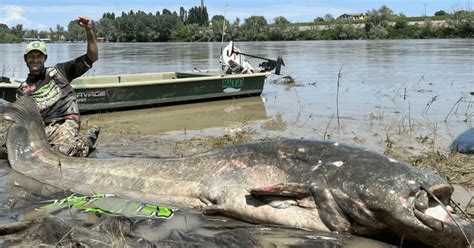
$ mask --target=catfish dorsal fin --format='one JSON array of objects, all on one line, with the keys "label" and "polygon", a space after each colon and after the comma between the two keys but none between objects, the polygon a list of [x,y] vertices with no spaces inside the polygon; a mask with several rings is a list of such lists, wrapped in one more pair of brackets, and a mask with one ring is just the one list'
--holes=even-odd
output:
[{"label": "catfish dorsal fin", "polygon": [[35,101],[31,96],[25,95],[14,102],[7,105],[5,110],[4,117],[8,120],[12,121],[18,124],[22,124],[24,125],[29,123],[34,122],[42,123],[42,119],[38,109],[38,107]]},{"label": "catfish dorsal fin", "polygon": [[281,183],[273,185],[257,188],[253,188],[249,190],[250,194],[254,196],[287,196],[297,198],[303,198],[307,197],[311,195],[311,193],[309,185],[300,183]]}]

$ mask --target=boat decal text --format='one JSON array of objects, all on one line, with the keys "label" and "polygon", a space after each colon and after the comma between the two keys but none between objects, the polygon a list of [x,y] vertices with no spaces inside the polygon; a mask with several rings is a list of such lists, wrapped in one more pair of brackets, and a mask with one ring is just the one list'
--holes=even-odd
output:
[{"label": "boat decal text", "polygon": [[77,100],[79,103],[84,102],[101,100],[101,99],[105,98],[106,94],[106,91],[104,90],[93,90],[91,91],[87,91],[77,92],[76,94]]},{"label": "boat decal text", "polygon": [[234,79],[223,79],[222,83],[222,87],[224,88],[228,88],[233,87],[231,88],[239,87],[243,87],[244,85],[244,79],[242,78],[236,78]]}]

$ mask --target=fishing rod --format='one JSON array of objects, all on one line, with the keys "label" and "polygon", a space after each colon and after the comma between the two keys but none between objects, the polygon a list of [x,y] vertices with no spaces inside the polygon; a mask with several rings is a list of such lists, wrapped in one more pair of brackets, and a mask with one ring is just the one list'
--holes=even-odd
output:
[{"label": "fishing rod", "polygon": [[267,60],[266,61],[259,64],[259,67],[263,68],[264,71],[270,71],[274,69],[275,69],[275,73],[276,75],[280,75],[281,67],[282,65],[285,66],[285,64],[281,56],[278,56],[277,60],[271,59],[270,59],[259,56],[243,53],[234,49],[234,44],[232,41],[232,47],[230,50],[230,55],[228,50],[226,54],[230,57],[234,54],[238,54],[246,56],[263,60]]},{"label": "fishing rod", "polygon": [[[281,66],[285,66],[285,64],[281,56],[278,57],[277,60],[270,59],[254,55],[243,53],[234,49],[234,44],[231,40],[232,48],[231,46],[231,51],[230,55],[228,50],[227,53],[228,58],[234,54],[240,54],[246,56],[263,60],[267,60],[266,61],[259,64],[259,67],[263,68],[263,71],[270,71],[274,69],[275,69],[275,74],[280,76]],[[226,26],[226,18],[225,18],[227,13],[228,1],[226,1],[224,12],[223,25],[222,29],[221,50],[221,63],[223,63],[222,54],[222,50],[223,50],[222,46],[224,41]]]},{"label": "fishing rod", "polygon": [[226,24],[225,26],[226,22],[226,17],[228,4],[228,0],[225,6],[224,12],[223,25],[222,32],[221,47],[224,41],[225,34]]}]

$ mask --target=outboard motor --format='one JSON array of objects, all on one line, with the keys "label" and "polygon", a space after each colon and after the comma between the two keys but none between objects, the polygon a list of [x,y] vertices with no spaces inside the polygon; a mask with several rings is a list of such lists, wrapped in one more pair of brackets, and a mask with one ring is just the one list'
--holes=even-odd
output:
[{"label": "outboard motor", "polygon": [[0,83],[11,83],[10,78],[9,77],[1,76],[0,77]]},{"label": "outboard motor", "polygon": [[228,46],[225,47],[222,51],[221,58],[222,68],[225,73],[242,74],[253,73],[255,70],[246,59],[244,55],[241,54],[239,49],[233,46],[233,41],[231,41]]},{"label": "outboard motor", "polygon": [[[243,74],[248,73],[252,73],[258,71],[263,72],[267,72],[275,69],[275,74],[280,75],[281,66],[286,66],[281,56],[278,57],[277,60],[274,60],[262,57],[243,53],[238,48],[234,47],[233,41],[230,41],[228,45],[222,50],[221,57],[222,68],[225,73],[239,73]],[[259,69],[255,70],[246,59],[245,56],[260,59],[265,61],[259,64]]]}]

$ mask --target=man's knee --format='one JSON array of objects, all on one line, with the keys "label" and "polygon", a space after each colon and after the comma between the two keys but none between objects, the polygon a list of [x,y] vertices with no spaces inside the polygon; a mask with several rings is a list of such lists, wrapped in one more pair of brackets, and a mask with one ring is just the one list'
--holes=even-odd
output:
[{"label": "man's knee", "polygon": [[73,157],[87,157],[94,148],[100,131],[99,127],[95,126],[88,130],[85,136],[83,138],[79,133],[79,122],[74,120],[66,120],[62,123],[54,123],[47,126],[48,132],[48,137],[50,141],[52,147],[56,149],[63,154]]},{"label": "man's knee", "polygon": [[73,157],[87,157],[92,149],[86,145],[82,140],[76,140],[75,142],[59,144],[56,144],[55,147],[63,154]]}]

